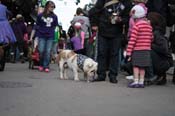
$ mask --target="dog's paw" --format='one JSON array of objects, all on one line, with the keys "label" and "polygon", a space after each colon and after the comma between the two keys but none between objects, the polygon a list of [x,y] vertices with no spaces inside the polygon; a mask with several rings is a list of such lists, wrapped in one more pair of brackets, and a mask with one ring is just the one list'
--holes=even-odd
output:
[{"label": "dog's paw", "polygon": [[69,80],[68,79],[67,75],[66,77],[64,77],[65,80]]},{"label": "dog's paw", "polygon": [[60,77],[61,80],[64,80],[64,77]]},{"label": "dog's paw", "polygon": [[87,83],[90,83],[92,81],[88,80],[87,79]]},{"label": "dog's paw", "polygon": [[80,81],[79,78],[74,78],[74,81]]}]

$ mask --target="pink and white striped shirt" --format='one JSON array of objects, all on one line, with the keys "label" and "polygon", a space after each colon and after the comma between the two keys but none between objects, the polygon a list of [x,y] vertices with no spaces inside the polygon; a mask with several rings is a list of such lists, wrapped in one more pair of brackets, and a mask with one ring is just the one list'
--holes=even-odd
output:
[{"label": "pink and white striped shirt", "polygon": [[152,27],[148,21],[142,18],[142,19],[137,20],[135,24],[132,29],[130,38],[127,48],[127,55],[130,56],[131,56],[131,55],[134,49],[135,50],[151,50],[151,43],[153,39],[153,36]]}]

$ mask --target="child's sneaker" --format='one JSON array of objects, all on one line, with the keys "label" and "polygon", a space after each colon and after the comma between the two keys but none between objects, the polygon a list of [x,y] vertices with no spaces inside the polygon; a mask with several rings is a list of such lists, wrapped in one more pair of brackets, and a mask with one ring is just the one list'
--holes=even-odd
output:
[{"label": "child's sneaker", "polygon": [[139,88],[144,88],[144,84],[138,84]]},{"label": "child's sneaker", "polygon": [[43,67],[41,66],[39,66],[38,69],[39,71],[43,71]]},{"label": "child's sneaker", "polygon": [[127,86],[130,88],[139,88],[139,85],[133,82],[134,83],[131,83]]},{"label": "child's sneaker", "polygon": [[129,75],[131,76],[126,76],[126,79],[129,80],[134,80],[134,79],[133,75]]},{"label": "child's sneaker", "polygon": [[45,68],[44,72],[45,71],[46,72],[50,72],[49,68]]}]

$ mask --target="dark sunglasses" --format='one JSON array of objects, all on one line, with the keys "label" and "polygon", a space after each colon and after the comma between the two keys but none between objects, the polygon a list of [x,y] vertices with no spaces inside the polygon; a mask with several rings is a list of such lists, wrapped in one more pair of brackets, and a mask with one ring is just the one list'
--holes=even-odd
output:
[{"label": "dark sunglasses", "polygon": [[55,8],[55,6],[50,6],[51,8]]}]

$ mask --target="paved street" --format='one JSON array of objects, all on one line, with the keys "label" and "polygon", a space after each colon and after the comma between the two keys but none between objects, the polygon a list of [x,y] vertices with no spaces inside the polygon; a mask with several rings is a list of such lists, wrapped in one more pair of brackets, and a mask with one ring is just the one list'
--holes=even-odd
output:
[{"label": "paved street", "polygon": [[[81,82],[76,82],[72,80],[59,80],[58,70],[58,66],[56,64],[52,64],[50,73],[39,72],[36,70],[28,70],[28,63],[23,64],[19,63],[14,64],[8,63],[7,64],[4,72],[0,72],[0,116],[175,116],[175,86],[171,82],[171,75],[168,75],[168,82],[166,86],[149,86],[143,89],[135,89],[127,88],[127,84],[128,82],[125,78],[125,73],[120,74],[118,78],[119,82],[118,84],[112,84],[107,81],[105,82],[87,83],[81,78]],[[69,77],[73,78],[72,77],[72,72],[69,72]],[[80,75],[82,78],[82,73]]]}]

